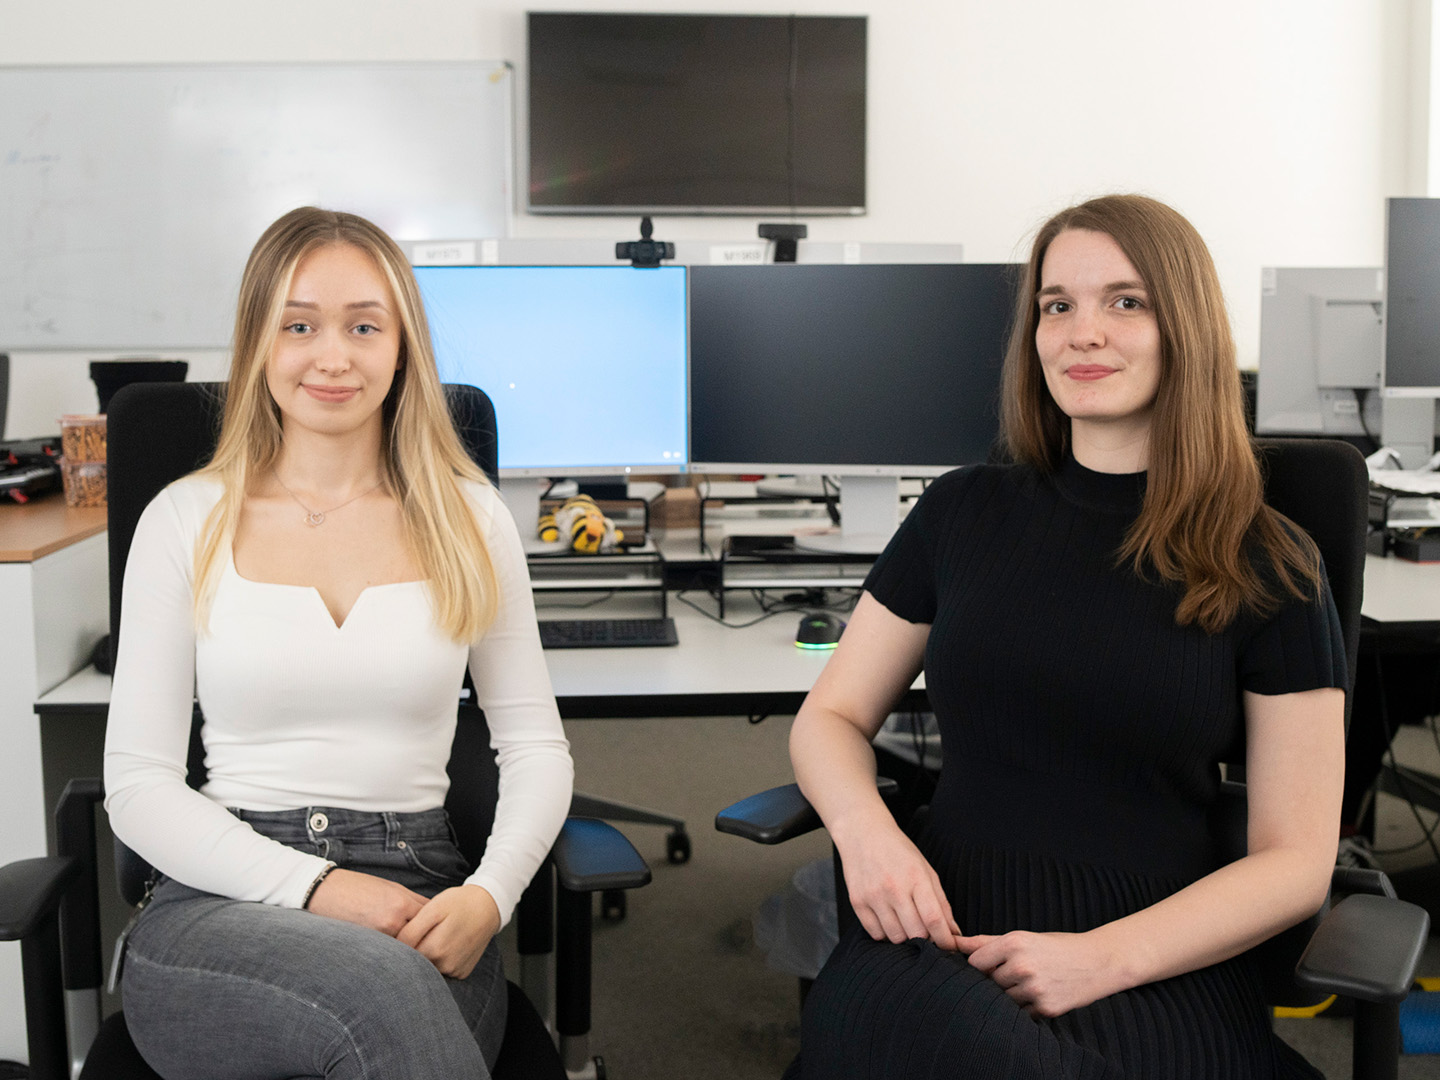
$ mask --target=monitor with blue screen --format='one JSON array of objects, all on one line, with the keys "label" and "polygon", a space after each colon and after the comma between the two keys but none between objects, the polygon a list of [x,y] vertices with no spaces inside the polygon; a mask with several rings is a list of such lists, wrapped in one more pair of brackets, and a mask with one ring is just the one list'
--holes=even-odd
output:
[{"label": "monitor with blue screen", "polygon": [[682,472],[686,468],[688,447],[687,292],[685,267],[638,269],[627,266],[446,266],[415,267],[442,381],[474,384],[487,392],[496,406],[501,477],[561,477]]}]

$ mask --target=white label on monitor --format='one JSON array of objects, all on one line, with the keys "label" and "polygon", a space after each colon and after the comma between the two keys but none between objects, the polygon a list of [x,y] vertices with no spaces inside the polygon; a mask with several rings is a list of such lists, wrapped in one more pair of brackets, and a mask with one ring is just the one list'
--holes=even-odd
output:
[{"label": "white label on monitor", "polygon": [[767,244],[739,243],[737,244],[711,245],[709,251],[711,265],[758,265],[766,262]]},{"label": "white label on monitor", "polygon": [[489,238],[481,241],[480,252],[480,261],[482,265],[499,265],[499,244],[497,239]]},{"label": "white label on monitor", "polygon": [[842,260],[843,264],[855,265],[861,263],[861,244],[858,242],[851,241],[843,243],[842,256]]},{"label": "white label on monitor", "polygon": [[1262,280],[1262,296],[1269,296],[1276,295],[1278,291],[1277,269],[1273,267],[1263,267],[1261,272]]},{"label": "white label on monitor", "polygon": [[413,247],[412,264],[419,266],[452,265],[474,265],[476,260],[476,245],[472,240],[438,243],[418,243]]}]

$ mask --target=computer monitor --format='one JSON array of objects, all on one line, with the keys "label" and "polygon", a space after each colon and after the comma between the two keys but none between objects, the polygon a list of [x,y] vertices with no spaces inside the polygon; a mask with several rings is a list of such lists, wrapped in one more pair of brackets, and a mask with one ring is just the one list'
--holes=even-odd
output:
[{"label": "computer monitor", "polygon": [[1380,374],[1384,305],[1384,274],[1380,268],[1263,268],[1262,273],[1261,326],[1256,408],[1256,433],[1266,435],[1367,436],[1378,442],[1381,427]]},{"label": "computer monitor", "polygon": [[1382,383],[1386,397],[1440,397],[1440,323],[1435,316],[1440,304],[1440,198],[1392,198],[1387,200],[1385,297],[1386,319],[1385,323]]},{"label": "computer monitor", "polygon": [[866,202],[866,113],[867,17],[570,11],[528,13],[528,209],[533,213],[786,213],[863,214]]},{"label": "computer monitor", "polygon": [[685,267],[638,269],[627,266],[444,266],[414,267],[425,306],[441,379],[480,386],[493,399],[497,417],[500,472],[507,499],[520,487],[506,481],[527,477],[553,478],[682,472],[687,462],[687,295]]},{"label": "computer monitor", "polygon": [[899,476],[936,476],[959,465],[987,460],[998,434],[998,394],[1001,363],[1013,314],[1017,268],[1004,264],[937,264],[929,265],[781,265],[691,268],[691,468],[696,472],[829,474],[840,475],[844,547],[866,551],[888,538],[897,521]]},{"label": "computer monitor", "polygon": [[1434,450],[1440,389],[1440,328],[1434,316],[1440,296],[1440,198],[1393,198],[1387,199],[1384,350],[1382,360],[1381,394],[1384,398],[1383,443],[1398,454],[1407,468],[1425,466]]}]

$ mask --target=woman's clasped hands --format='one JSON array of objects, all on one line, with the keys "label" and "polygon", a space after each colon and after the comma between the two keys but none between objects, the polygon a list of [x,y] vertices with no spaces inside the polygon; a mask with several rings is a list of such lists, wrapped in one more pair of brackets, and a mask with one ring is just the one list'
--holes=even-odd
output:
[{"label": "woman's clasped hands", "polygon": [[970,965],[990,977],[1016,1002],[1038,1017],[1055,1017],[1088,1004],[1127,985],[1116,974],[1118,967],[1114,953],[1097,934],[1012,932],[1001,935],[963,935],[936,873],[914,844],[898,827],[854,840],[840,851],[851,904],[870,938],[898,944],[913,939],[929,940],[940,949],[965,955]]},{"label": "woman's clasped hands", "polygon": [[1116,957],[1096,933],[1042,933],[1014,931],[1001,935],[959,936],[957,949],[966,955],[971,966],[987,974],[1014,1000],[1034,1016],[1052,1018],[1091,1003],[1128,985],[1116,976]]},{"label": "woman's clasped hands", "polygon": [[464,979],[472,971],[492,937],[500,929],[500,911],[488,891],[476,885],[460,885],[443,890],[431,900],[399,884],[373,875],[337,868],[327,874],[310,899],[308,911],[374,929],[418,950],[445,976]]}]

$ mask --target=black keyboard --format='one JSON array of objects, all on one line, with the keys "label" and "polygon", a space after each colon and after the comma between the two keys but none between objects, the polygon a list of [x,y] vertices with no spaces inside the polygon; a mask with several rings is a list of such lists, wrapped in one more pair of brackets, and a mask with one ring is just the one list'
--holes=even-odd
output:
[{"label": "black keyboard", "polygon": [[539,626],[542,645],[545,649],[575,648],[674,646],[679,642],[673,618],[661,618],[636,618],[541,620]]}]

